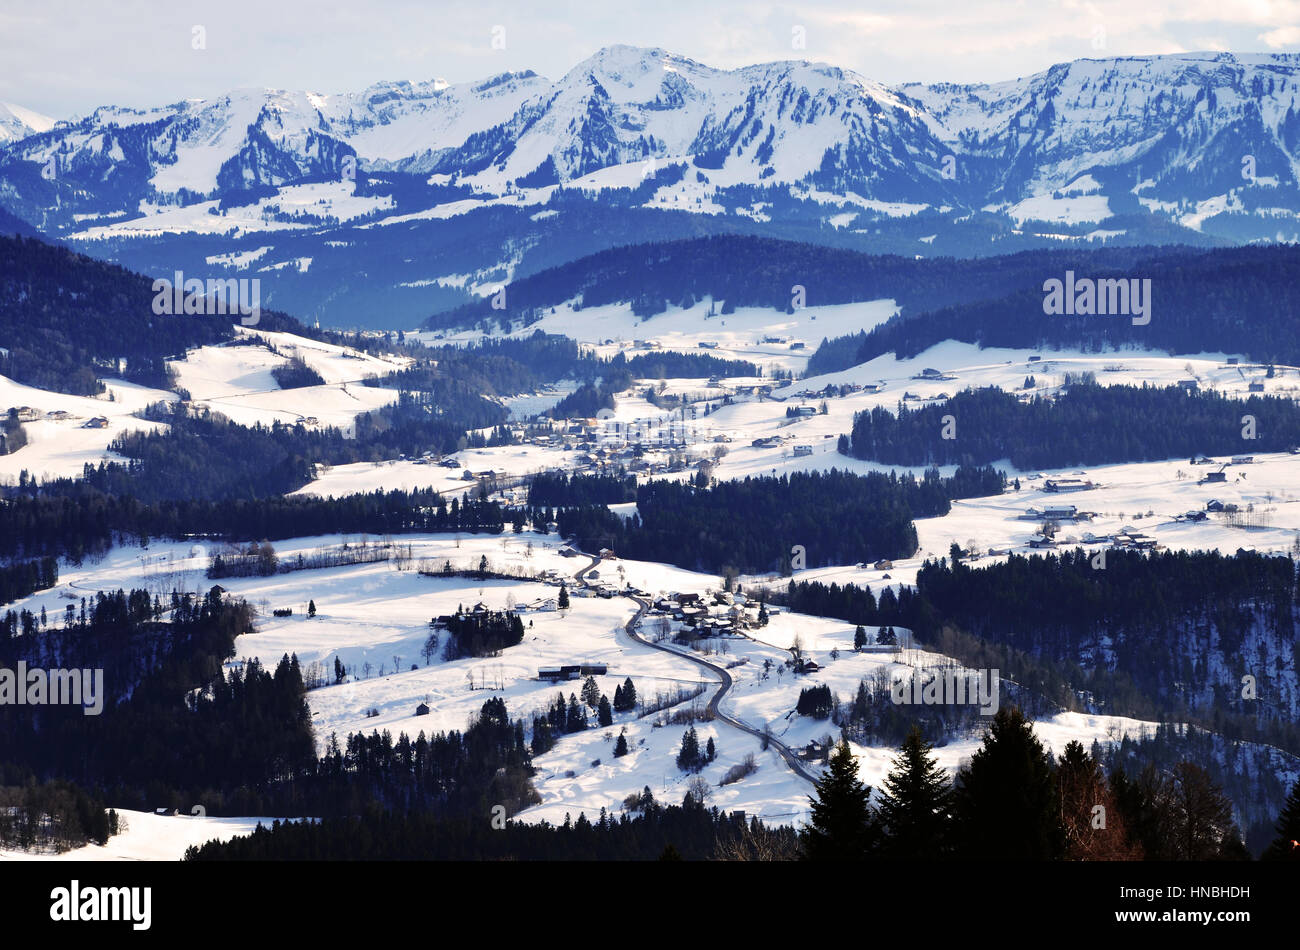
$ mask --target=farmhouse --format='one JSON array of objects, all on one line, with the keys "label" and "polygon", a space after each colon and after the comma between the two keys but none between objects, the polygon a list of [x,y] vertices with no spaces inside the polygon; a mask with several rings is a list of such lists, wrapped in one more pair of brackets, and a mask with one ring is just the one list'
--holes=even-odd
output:
[{"label": "farmhouse", "polygon": [[1089,480],[1075,477],[1065,477],[1054,479],[1046,479],[1043,490],[1047,492],[1065,492],[1091,490],[1097,486]]},{"label": "farmhouse", "polygon": [[566,665],[562,666],[538,668],[538,679],[553,682],[568,680],[574,680],[580,678],[582,669],[581,665]]}]

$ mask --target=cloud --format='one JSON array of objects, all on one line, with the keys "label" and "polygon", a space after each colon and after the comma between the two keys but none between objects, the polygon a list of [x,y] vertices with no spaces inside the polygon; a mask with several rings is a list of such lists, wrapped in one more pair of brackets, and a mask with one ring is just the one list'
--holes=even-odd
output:
[{"label": "cloud", "polygon": [[1271,48],[1276,49],[1300,44],[1300,26],[1287,26],[1260,34],[1259,39]]},{"label": "cloud", "polygon": [[[58,117],[69,117],[108,103],[145,107],[193,97],[211,97],[242,86],[303,89],[326,93],[359,91],[381,80],[444,78],[451,82],[476,81],[509,70],[531,69],[554,80],[604,45],[620,43],[657,47],[724,69],[783,59],[806,59],[841,66],[883,83],[918,81],[988,82],[1019,78],[1074,59],[1204,50],[1265,51],[1300,47],[1300,0],[875,0],[867,6],[859,0],[657,0],[652,4],[611,4],[604,0],[480,0],[471,4],[430,4],[421,0],[373,0],[366,4],[322,5],[316,0],[121,0],[95,9],[75,0],[46,0],[0,14],[0,98]],[[207,52],[199,54],[190,48],[190,30],[197,23],[207,28]],[[491,29],[503,24],[508,40],[505,50],[491,48]],[[802,46],[791,41],[794,26],[804,27]]]}]

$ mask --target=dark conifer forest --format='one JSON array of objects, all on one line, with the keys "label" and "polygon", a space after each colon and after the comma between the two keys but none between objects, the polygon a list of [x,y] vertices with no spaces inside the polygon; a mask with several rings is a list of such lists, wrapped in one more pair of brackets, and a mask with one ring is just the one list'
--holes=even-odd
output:
[{"label": "dark conifer forest", "polygon": [[[1286,451],[1300,445],[1300,406],[1289,398],[1260,396],[1239,399],[1208,392],[1191,393],[1180,387],[1105,385],[1085,382],[1073,385],[1054,397],[1038,396],[1028,403],[999,388],[968,389],[945,401],[914,409],[901,404],[895,413],[880,407],[856,415],[850,437],[850,452],[854,457],[902,465],[986,464],[1005,459],[1022,470],[1223,455]],[[945,437],[947,416],[953,417],[952,438]]]},{"label": "dark conifer forest", "polygon": [[[605,546],[626,557],[672,563],[689,569],[720,573],[726,566],[752,573],[790,569],[795,544],[803,546],[807,567],[910,556],[918,549],[913,519],[945,515],[952,499],[1000,493],[1003,477],[991,468],[962,468],[949,479],[930,469],[919,480],[908,474],[817,472],[719,482],[707,488],[659,480],[639,486],[636,496],[637,512],[626,521],[588,500],[590,486],[604,492],[603,483],[589,483],[580,478],[548,485],[546,497],[559,508],[556,517],[562,535],[575,538],[583,550],[596,551]],[[587,507],[564,508],[562,498]]]}]

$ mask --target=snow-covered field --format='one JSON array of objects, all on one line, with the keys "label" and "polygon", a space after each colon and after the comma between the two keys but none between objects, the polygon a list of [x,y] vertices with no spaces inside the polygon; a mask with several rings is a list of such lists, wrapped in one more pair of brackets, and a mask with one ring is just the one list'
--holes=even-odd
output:
[{"label": "snow-covered field", "polygon": [[250,834],[259,823],[269,827],[274,818],[214,817],[187,815],[164,815],[117,808],[122,831],[109,839],[105,845],[90,844],[58,854],[42,854],[0,849],[0,862],[33,860],[44,861],[177,861],[182,859],[187,848],[213,840],[225,841],[237,836]]},{"label": "snow-covered field", "polygon": [[[235,662],[255,656],[268,665],[293,652],[306,670],[330,671],[336,657],[352,672],[345,683],[314,688],[308,696],[319,746],[335,733],[461,730],[486,699],[501,695],[514,717],[529,718],[580,685],[539,681],[537,668],[572,663],[606,663],[597,685],[608,695],[629,676],[642,696],[704,685],[701,706],[717,690],[718,676],[685,656],[656,650],[628,637],[623,627],[637,611],[633,599],[574,596],[568,611],[525,609],[557,596],[556,577],[569,578],[588,562],[560,556],[558,538],[529,532],[496,536],[420,535],[394,538],[395,557],[383,562],[220,581],[258,610],[257,630],[237,639]],[[838,455],[835,437],[850,430],[854,414],[879,405],[893,410],[908,392],[920,403],[986,384],[1019,391],[1030,375],[1037,392],[1053,392],[1069,373],[1093,372],[1101,383],[1198,381],[1199,387],[1245,397],[1252,382],[1282,396],[1300,393],[1300,370],[1282,366],[1266,380],[1262,366],[1228,365],[1228,354],[1175,357],[1140,351],[1106,354],[988,350],[948,341],[908,361],[886,356],[842,372],[796,382],[765,398],[737,389],[765,384],[766,379],[666,379],[663,392],[709,402],[712,412],[665,413],[643,399],[644,379],[622,396],[597,441],[617,449],[623,425],[674,422],[691,430],[685,458],[715,458],[714,476],[723,479],[834,468],[861,472],[885,467]],[[1258,453],[1253,464],[1232,466],[1224,483],[1197,484],[1206,470],[1183,459],[1096,467],[1085,473],[1100,487],[1067,496],[1045,493],[1043,478],[1075,471],[1017,472],[1019,491],[956,502],[947,517],[917,520],[921,551],[886,568],[845,564],[798,571],[795,578],[857,583],[874,589],[911,582],[925,558],[945,556],[951,544],[1024,553],[1038,522],[1020,517],[1030,506],[1069,503],[1096,514],[1090,522],[1063,526],[1057,537],[1067,547],[1132,527],[1169,548],[1288,551],[1300,532],[1300,456]],[[711,644],[710,662],[728,667],[735,684],[721,704],[723,712],[796,748],[828,734],[831,725],[793,713],[801,688],[821,682],[848,701],[862,678],[943,663],[943,658],[912,649],[853,652],[850,624],[776,611],[767,627]],[[266,345],[204,347],[173,366],[195,401],[247,424],[314,416],[320,423],[347,426],[355,415],[396,397],[355,381],[402,365],[290,335],[244,330]],[[694,340],[717,340],[716,354],[800,371],[807,359],[788,342],[838,335],[887,318],[894,305],[882,302],[785,314],[756,310],[705,319],[699,307],[635,326],[620,307],[558,312],[544,329],[575,334],[605,352],[653,352],[646,341],[695,353]],[[673,763],[684,729],[623,713],[609,726],[564,737],[536,762],[542,803],[523,812],[523,820],[559,822],[580,812],[618,811],[625,797],[648,786],[660,801],[680,801],[690,780]],[[114,433],[147,425],[129,414],[168,394],[111,382],[114,401],[48,394],[0,378],[0,404],[68,411],[73,419],[28,423],[31,446],[0,459],[0,476],[15,479],[18,472],[77,474],[84,460],[98,461]],[[807,814],[808,783],[750,734],[717,719],[700,726],[701,742],[714,738],[719,757],[703,771],[716,805],[782,823],[799,823]],[[524,445],[463,451],[452,469],[408,460],[353,464],[324,470],[300,492],[336,496],[382,488],[432,487],[449,495],[473,489],[462,470],[510,475],[578,467],[580,451]],[[205,590],[213,584],[203,574],[215,545],[183,542],[115,549],[95,563],[62,566],[60,586],[12,605],[58,617],[66,604],[98,589]],[[424,657],[431,618],[480,603],[491,609],[521,609],[526,627],[524,642],[493,659]],[[130,831],[94,856],[175,859],[189,843],[251,830],[257,819],[197,819],[128,814]],[[720,579],[661,564],[612,559],[600,565],[601,578],[658,593],[717,590]],[[1056,752],[1070,739],[1107,742],[1148,731],[1150,722],[1068,713],[1037,723],[1039,736]],[[281,392],[270,371],[296,353],[323,375],[327,385]],[[1192,523],[1181,516],[1214,500],[1252,509],[1253,527],[1234,526],[1217,516]],[[276,542],[282,562],[308,552],[380,540],[332,536]],[[419,568],[476,569],[484,556],[492,569],[530,574],[531,580],[490,580],[422,575]],[[878,787],[895,749],[856,747],[862,779]],[[781,667],[796,636],[822,670],[798,679]],[[938,748],[939,762],[953,770],[978,747],[975,735]],[[753,754],[759,770],[735,784],[718,784],[728,769]],[[517,400],[516,414],[526,416],[560,394],[545,393]],[[824,404],[827,412],[790,419],[789,406]],[[822,396],[824,386],[847,384],[879,389]],[[612,742],[626,728],[630,754],[615,760]],[[109,417],[108,429],[78,428],[92,414]],[[746,587],[784,579],[758,575],[740,579]],[[951,379],[915,379],[927,367]],[[755,448],[752,440],[775,436],[776,445]],[[691,467],[662,477],[689,478]]]},{"label": "snow-covered field", "polygon": [[[401,369],[406,360],[381,358],[286,333],[237,328],[242,334],[275,347],[280,356],[263,345],[207,346],[189,352],[186,359],[169,363],[196,406],[209,408],[242,425],[289,423],[314,418],[318,426],[335,426],[350,435],[357,415],[397,401],[397,390],[362,385],[360,379]],[[16,452],[0,456],[0,483],[17,483],[21,471],[40,479],[81,476],[85,464],[108,460],[125,461],[107,450],[110,444],[124,432],[152,431],[165,427],[134,416],[148,405],[179,398],[174,392],[152,389],[117,379],[106,379],[107,392],[97,397],[74,396],[28,387],[0,375],[0,412],[25,406],[37,410],[41,418],[24,424],[29,444]],[[325,385],[281,390],[270,371],[298,355],[327,381]],[[102,428],[88,425],[95,417],[108,420]]]},{"label": "snow-covered field", "polygon": [[[314,418],[316,425],[337,427],[350,435],[357,415],[397,401],[396,390],[363,385],[361,379],[388,374],[405,366],[405,360],[380,358],[347,348],[286,333],[239,328],[241,335],[262,345],[218,345],[199,348],[188,353],[186,359],[169,363],[178,376],[178,385],[190,392],[194,403],[220,413],[242,425],[290,423]],[[287,363],[291,357],[299,357],[324,379],[326,384],[282,390],[271,371]]]},{"label": "snow-covered field", "polygon": [[[553,684],[537,680],[537,668],[572,663],[604,663],[609,673],[595,679],[607,695],[630,676],[642,698],[705,684],[700,706],[717,690],[717,675],[688,659],[634,642],[623,630],[637,608],[632,599],[573,596],[569,610],[534,611],[526,606],[557,596],[555,582],[424,576],[418,568],[475,568],[484,556],[493,570],[551,571],[570,580],[588,561],[560,556],[558,538],[528,532],[495,536],[416,535],[394,538],[399,560],[221,581],[231,595],[247,599],[258,610],[257,630],[236,640],[236,661],[256,657],[268,665],[293,652],[307,672],[317,663],[328,671],[338,657],[353,674],[346,683],[316,688],[308,693],[318,745],[356,731],[387,730],[392,733],[462,729],[487,698],[503,696],[512,716],[526,718],[579,688],[577,681]],[[946,662],[939,656],[912,650],[852,652],[852,625],[781,611],[750,637],[710,641],[713,663],[727,666],[735,684],[722,703],[722,711],[797,748],[832,731],[829,723],[796,716],[793,711],[801,688],[823,682],[848,702],[862,677]],[[660,801],[681,801],[691,776],[677,770],[674,760],[685,726],[655,726],[654,718],[615,713],[614,725],[562,737],[553,750],[537,758],[536,786],[544,801],[522,813],[522,820],[562,822],[565,814],[617,812],[624,798],[648,785]],[[806,816],[809,785],[757,739],[717,719],[700,726],[701,743],[714,737],[719,757],[701,773],[712,786],[712,803],[779,823],[800,823]],[[213,545],[157,542],[146,549],[116,548],[96,564],[64,566],[59,587],[24,599],[14,607],[58,615],[68,601],[98,589],[204,590],[213,583],[203,576]],[[525,640],[496,658],[426,659],[422,654],[433,617],[480,603],[491,609],[523,609]],[[658,564],[613,559],[600,564],[602,579],[619,579],[653,593],[718,590],[719,578]],[[213,836],[185,819],[143,817],[142,836],[101,852],[105,856],[179,856],[187,844]],[[1107,742],[1151,725],[1109,717],[1068,714],[1039,724],[1040,735],[1056,750],[1070,738]],[[323,547],[357,546],[363,538],[330,536],[279,542],[275,546],[282,562]],[[893,748],[858,748],[863,779],[877,785],[892,760]],[[823,671],[798,679],[781,667],[796,636]],[[954,769],[979,743],[975,736],[940,748],[940,761]],[[726,770],[753,754],[759,771],[732,785],[718,785]],[[612,744],[626,728],[630,755],[615,760]],[[229,819],[228,834],[245,833],[256,819]],[[654,637],[657,620],[642,621],[642,635]],[[271,611],[288,607],[293,616],[274,618]],[[315,601],[317,616],[306,617],[307,601]],[[432,708],[427,716],[415,715],[422,701]]]},{"label": "snow-covered field", "polygon": [[[729,314],[708,315],[712,304],[707,300],[685,309],[670,307],[666,312],[650,318],[637,317],[627,303],[578,308],[566,304],[544,314],[539,321],[517,331],[512,335],[529,336],[537,330],[566,335],[594,348],[604,358],[621,351],[629,358],[661,350],[710,355],[723,359],[742,360],[762,365],[768,372],[780,368],[802,373],[810,356],[822,339],[868,330],[892,316],[898,309],[891,299],[839,305],[809,306],[788,315],[769,308],[742,307]],[[452,333],[426,331],[412,335],[432,344],[475,342],[484,334],[468,331]],[[700,347],[700,342],[715,343],[716,347]],[[777,338],[781,342],[765,342],[765,338]],[[802,348],[792,349],[791,345],[803,343]]]},{"label": "snow-covered field", "polygon": [[[87,463],[96,465],[104,459],[119,458],[106,450],[112,441],[125,432],[140,430],[150,431],[162,427],[131,415],[155,402],[176,400],[174,393],[151,389],[121,380],[106,379],[107,392],[98,397],[74,396],[32,388],[0,376],[0,412],[7,412],[9,407],[29,407],[42,413],[40,420],[23,423],[29,444],[13,453],[0,456],[0,483],[16,484],[22,471],[42,480],[63,477],[79,477]],[[108,422],[104,427],[88,427],[91,419],[102,418]],[[65,417],[50,420],[49,413],[66,413]]]}]

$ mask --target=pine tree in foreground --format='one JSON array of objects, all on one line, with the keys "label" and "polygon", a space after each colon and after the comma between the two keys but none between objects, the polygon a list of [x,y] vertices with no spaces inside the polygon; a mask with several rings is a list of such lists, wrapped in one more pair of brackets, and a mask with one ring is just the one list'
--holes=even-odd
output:
[{"label": "pine tree in foreground", "polygon": [[954,836],[958,857],[977,860],[1054,860],[1062,854],[1062,838],[1052,760],[1018,707],[1000,708],[968,766],[959,771],[953,798]]},{"label": "pine tree in foreground", "polygon": [[827,770],[815,784],[815,795],[810,797],[811,821],[800,832],[801,855],[804,860],[840,862],[865,860],[874,851],[878,832],[875,817],[869,804],[871,789],[859,780],[857,763],[846,741],[842,739],[830,757]]},{"label": "pine tree in foreground", "polygon": [[923,737],[918,726],[914,725],[905,739],[882,788],[879,811],[884,837],[882,851],[893,858],[933,860],[945,853],[952,791],[948,777],[933,754],[933,748]]},{"label": "pine tree in foreground", "polygon": [[1261,857],[1265,860],[1279,860],[1300,861],[1300,779],[1298,779],[1290,793],[1277,822],[1277,837]]}]

